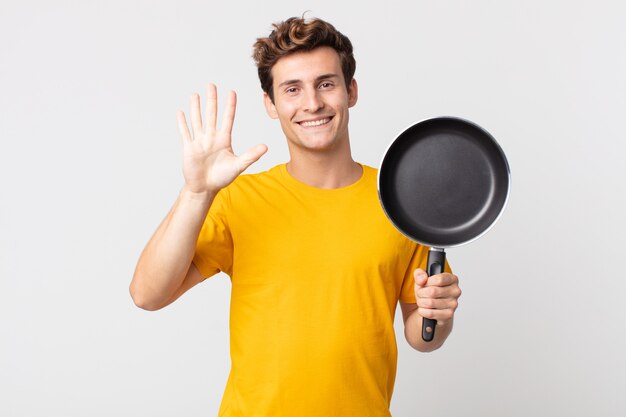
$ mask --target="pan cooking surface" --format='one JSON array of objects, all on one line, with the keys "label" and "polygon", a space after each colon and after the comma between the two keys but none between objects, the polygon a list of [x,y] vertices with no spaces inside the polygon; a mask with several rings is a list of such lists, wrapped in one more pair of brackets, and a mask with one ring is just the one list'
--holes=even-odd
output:
[{"label": "pan cooking surface", "polygon": [[436,118],[419,123],[406,130],[396,139],[387,152],[381,165],[379,182],[380,196],[385,211],[394,224],[404,233],[413,239],[431,246],[442,247],[455,246],[474,239],[486,231],[497,218],[505,204],[509,185],[509,170],[504,154],[492,137],[480,127],[457,118]]}]

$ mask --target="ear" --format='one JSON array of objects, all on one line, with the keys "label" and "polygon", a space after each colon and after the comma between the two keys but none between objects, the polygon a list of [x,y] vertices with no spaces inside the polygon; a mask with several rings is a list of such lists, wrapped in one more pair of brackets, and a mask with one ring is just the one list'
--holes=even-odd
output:
[{"label": "ear", "polygon": [[358,98],[358,88],[356,80],[353,78],[350,84],[350,88],[348,89],[349,101],[348,100],[349,107],[353,107],[357,102]]},{"label": "ear", "polygon": [[266,111],[269,117],[273,119],[277,119],[279,117],[278,116],[275,105],[274,104],[267,93],[264,93],[264,103]]}]

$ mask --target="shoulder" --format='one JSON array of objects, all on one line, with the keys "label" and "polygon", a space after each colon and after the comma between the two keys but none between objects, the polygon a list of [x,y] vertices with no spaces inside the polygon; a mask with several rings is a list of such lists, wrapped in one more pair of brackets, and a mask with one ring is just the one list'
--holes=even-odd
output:
[{"label": "shoulder", "polygon": [[242,174],[237,177],[227,188],[232,189],[246,188],[246,187],[267,185],[275,183],[280,181],[282,165],[285,164],[279,164],[268,170],[256,173]]},{"label": "shoulder", "polygon": [[368,189],[373,189],[371,188],[377,189],[378,175],[378,169],[368,165],[360,163],[363,169],[362,181]]},{"label": "shoulder", "polygon": [[283,187],[283,180],[281,172],[281,165],[277,165],[270,169],[262,172],[239,175],[235,180],[224,189],[226,197],[230,200],[239,200],[255,196],[267,195],[278,190]]},{"label": "shoulder", "polygon": [[376,178],[378,174],[378,169],[374,167],[364,164],[360,164],[363,168],[363,174],[366,176]]}]

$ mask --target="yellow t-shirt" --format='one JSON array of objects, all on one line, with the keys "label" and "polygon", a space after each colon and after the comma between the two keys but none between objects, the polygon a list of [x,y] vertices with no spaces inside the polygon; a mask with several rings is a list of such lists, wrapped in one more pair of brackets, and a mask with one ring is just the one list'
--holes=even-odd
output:
[{"label": "yellow t-shirt", "polygon": [[397,351],[393,322],[397,302],[415,303],[413,272],[418,266],[425,269],[428,249],[411,241],[394,228],[383,212],[378,199],[376,183],[377,170],[363,165],[363,176],[352,185],[337,189],[321,189],[309,186],[293,178],[282,164],[260,174],[242,175],[217,195],[199,236],[194,263],[205,277],[224,270],[231,278],[230,351],[232,364],[219,415],[231,417],[345,417],[390,416],[389,409],[396,373]]}]

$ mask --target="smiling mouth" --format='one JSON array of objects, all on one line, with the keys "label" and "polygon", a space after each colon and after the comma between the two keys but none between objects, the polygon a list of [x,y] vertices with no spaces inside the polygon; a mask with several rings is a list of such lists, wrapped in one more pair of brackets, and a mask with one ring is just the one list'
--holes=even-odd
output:
[{"label": "smiling mouth", "polygon": [[315,127],[324,125],[328,123],[329,123],[332,118],[333,117],[329,117],[321,119],[308,121],[304,121],[298,122],[301,126],[306,127]]}]

